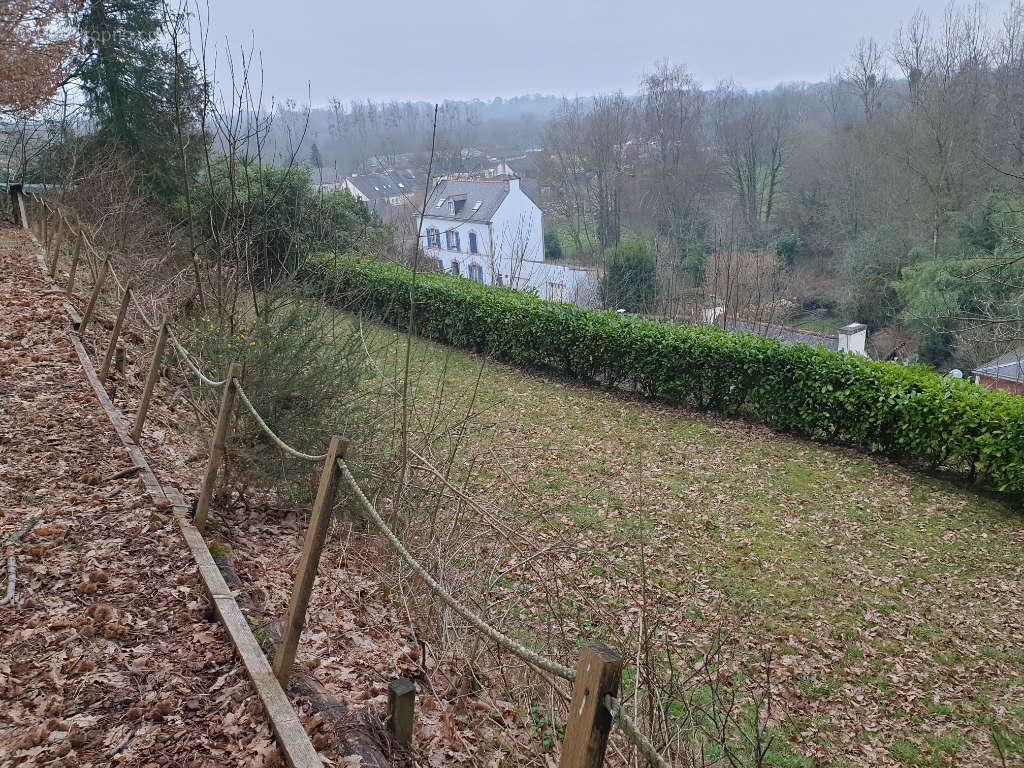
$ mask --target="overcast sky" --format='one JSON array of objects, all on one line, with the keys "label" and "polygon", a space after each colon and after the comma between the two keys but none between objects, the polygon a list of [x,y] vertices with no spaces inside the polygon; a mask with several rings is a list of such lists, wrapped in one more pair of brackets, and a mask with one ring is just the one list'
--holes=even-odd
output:
[{"label": "overcast sky", "polygon": [[[237,45],[253,37],[263,55],[265,94],[305,101],[309,83],[313,105],[325,104],[330,97],[425,100],[507,97],[529,93],[584,95],[616,89],[635,92],[640,74],[660,58],[687,65],[706,87],[730,77],[748,88],[770,87],[780,82],[823,80],[832,70],[845,66],[859,38],[872,36],[887,44],[898,26],[920,8],[939,22],[946,0],[815,0],[532,0],[457,2],[439,0],[210,0],[210,25],[213,36]],[[995,24],[1008,3],[987,3],[989,19]]]}]

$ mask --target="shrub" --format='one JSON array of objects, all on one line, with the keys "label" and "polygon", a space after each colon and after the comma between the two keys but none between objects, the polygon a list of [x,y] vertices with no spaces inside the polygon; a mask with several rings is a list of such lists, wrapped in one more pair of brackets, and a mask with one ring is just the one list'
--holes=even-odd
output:
[{"label": "shrub", "polygon": [[[198,234],[208,243],[211,258],[219,253],[235,259],[240,254],[250,254],[252,261],[247,267],[259,276],[290,272],[306,254],[322,250],[344,251],[362,249],[386,237],[363,203],[344,190],[320,193],[311,188],[309,168],[273,168],[219,158],[192,191],[192,211]],[[187,213],[182,199],[178,205],[183,216]]]},{"label": "shrub", "polygon": [[644,241],[632,239],[621,243],[611,251],[606,268],[606,272],[601,284],[601,295],[604,306],[610,309],[625,309],[631,312],[650,311],[654,306],[656,290],[656,267],[654,259]]},{"label": "shrub", "polygon": [[798,232],[789,232],[779,235],[776,242],[776,253],[787,265],[792,266],[801,250],[803,245],[803,242]]},{"label": "shrub", "polygon": [[[366,370],[366,356],[357,326],[314,297],[304,297],[289,288],[283,288],[268,302],[269,310],[259,317],[200,315],[191,318],[192,337],[187,346],[212,368],[205,372],[220,380],[231,361],[243,365],[243,387],[256,409],[280,438],[302,452],[317,454],[324,452],[334,434],[372,443],[373,414],[358,389]],[[246,468],[261,479],[273,478],[273,485],[301,504],[310,501],[314,485],[303,483],[309,472],[285,472],[296,467],[283,464],[284,455],[262,431],[242,403],[238,404],[239,419],[231,443],[245,459]],[[211,411],[215,411],[221,392],[202,385],[196,393],[208,399]]]},{"label": "shrub", "polygon": [[553,229],[549,229],[544,234],[544,256],[545,260],[559,260],[563,258],[563,251],[559,236],[557,231]]},{"label": "shrub", "polygon": [[[800,345],[789,345],[757,335],[730,333],[717,328],[683,326],[546,301],[506,288],[486,286],[456,277],[420,274],[416,284],[416,318],[423,335],[436,341],[490,355],[506,362],[562,375],[587,383],[608,386],[636,385],[648,396],[728,414],[747,407],[771,427],[814,438],[851,444],[896,458],[920,460],[989,480],[1003,491],[1024,492],[1024,399],[989,391],[963,380],[939,376],[920,366],[902,366]],[[350,302],[394,325],[408,320],[411,273],[397,265],[348,257],[317,258],[306,261],[302,275],[339,301]]]}]

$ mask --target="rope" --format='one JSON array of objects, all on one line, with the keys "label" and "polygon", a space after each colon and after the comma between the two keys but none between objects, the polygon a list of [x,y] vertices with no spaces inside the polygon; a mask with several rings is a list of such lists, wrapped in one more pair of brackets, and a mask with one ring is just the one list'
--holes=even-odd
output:
[{"label": "rope", "polygon": [[12,551],[8,557],[6,568],[8,576],[7,588],[4,598],[0,599],[0,606],[4,606],[10,603],[15,595],[16,575],[16,563],[15,556]]},{"label": "rope", "polygon": [[215,388],[222,386],[227,380],[215,381],[207,377],[196,364],[192,362],[191,357],[188,351],[179,341],[173,331],[169,327],[168,332],[168,338],[173,346],[182,358],[188,367],[200,380],[205,385]]},{"label": "rope", "polygon": [[671,764],[662,757],[651,742],[641,733],[633,720],[625,713],[625,709],[618,700],[609,694],[606,694],[603,699],[603,703],[627,738],[641,754],[650,766],[657,768],[672,768]]},{"label": "rope", "polygon": [[[462,605],[431,576],[429,572],[418,563],[384,521],[361,489],[344,460],[338,459],[337,463],[345,480],[374,524],[408,565],[424,580],[438,598],[490,639],[535,667],[569,681],[574,681],[576,676],[573,669],[545,657],[504,635]],[[610,695],[606,695],[602,702],[630,742],[634,745],[650,766],[657,768],[672,768],[670,764],[660,755],[654,746],[639,730],[635,723],[625,712],[619,701]]]},{"label": "rope", "polygon": [[132,302],[144,323],[149,327],[151,331],[155,332],[159,330],[159,325],[156,324],[150,321],[146,313],[137,298],[135,292],[132,292]]},{"label": "rope", "polygon": [[337,463],[345,480],[353,491],[362,507],[375,525],[413,571],[423,579],[440,600],[490,639],[538,669],[569,681],[575,680],[575,670],[545,657],[517,642],[495,629],[462,605],[434,579],[431,575],[412,555],[390,529],[365,495],[343,460],[339,459]]},{"label": "rope", "polygon": [[235,381],[235,385],[237,393],[241,398],[255,420],[269,438],[282,450],[293,457],[310,462],[316,462],[324,460],[328,454],[314,455],[304,453],[290,446],[274,433],[262,418],[249,399],[239,381]]},{"label": "rope", "polygon": [[10,548],[6,564],[7,578],[7,583],[5,595],[0,601],[0,606],[8,605],[13,599],[15,595],[16,581],[16,561],[14,549],[23,537],[28,534],[38,521],[37,517],[30,517],[26,522],[18,533],[8,536],[7,543]]},{"label": "rope", "polygon": [[108,272],[112,277],[119,291],[118,297],[123,296],[127,289],[121,281],[118,275],[112,264],[108,262]]}]

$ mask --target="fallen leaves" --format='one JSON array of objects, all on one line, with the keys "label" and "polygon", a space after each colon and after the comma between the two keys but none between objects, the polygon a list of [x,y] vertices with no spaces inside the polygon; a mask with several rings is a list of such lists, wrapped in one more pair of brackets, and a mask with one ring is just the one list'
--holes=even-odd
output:
[{"label": "fallen leaves", "polygon": [[[0,229],[0,368],[4,373],[0,388],[0,539],[17,530],[30,515],[40,522],[18,549],[18,589],[13,603],[0,611],[0,765],[95,766],[280,765],[262,709],[223,631],[203,618],[200,582],[166,505],[154,505],[130,467],[130,461],[91,390],[72,351],[60,297],[35,298],[28,277],[39,275],[33,248],[23,232]],[[199,702],[194,710],[183,702]]]}]

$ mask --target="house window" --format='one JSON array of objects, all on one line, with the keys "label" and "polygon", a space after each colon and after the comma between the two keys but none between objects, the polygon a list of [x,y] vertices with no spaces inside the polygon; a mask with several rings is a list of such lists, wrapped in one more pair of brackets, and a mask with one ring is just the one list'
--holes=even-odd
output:
[{"label": "house window", "polygon": [[475,232],[469,232],[469,252],[473,254],[478,253],[477,236]]},{"label": "house window", "polygon": [[452,274],[456,275],[460,275],[460,262],[453,260],[451,270]]},{"label": "house window", "polygon": [[469,274],[470,278],[479,282],[484,282],[483,271],[482,267],[478,264],[472,263],[469,267]]},{"label": "house window", "polygon": [[458,251],[460,250],[459,232],[455,230],[446,230],[446,244],[448,249]]},{"label": "house window", "polygon": [[434,228],[427,228],[427,243],[428,247],[440,247],[439,234],[438,230]]},{"label": "house window", "polygon": [[565,284],[561,283],[548,283],[548,295],[547,297],[549,301],[568,303],[568,293]]}]

